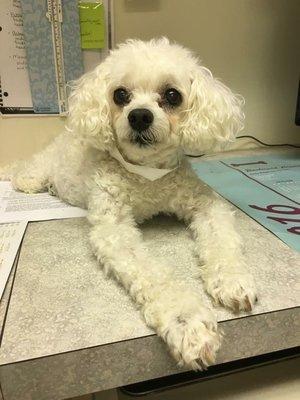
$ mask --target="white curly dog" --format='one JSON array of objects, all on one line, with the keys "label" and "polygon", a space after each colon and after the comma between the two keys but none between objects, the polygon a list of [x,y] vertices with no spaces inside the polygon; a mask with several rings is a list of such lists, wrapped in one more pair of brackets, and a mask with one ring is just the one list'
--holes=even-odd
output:
[{"label": "white curly dog", "polygon": [[241,108],[242,100],[212,76],[189,50],[162,38],[145,42],[138,40],[129,40],[110,53],[106,60],[94,70],[75,82],[69,101],[69,114],[66,131],[42,152],[13,172],[11,177],[14,187],[25,192],[32,193],[48,190],[67,202],[88,209],[88,220],[91,224],[90,241],[94,251],[105,272],[114,276],[126,289],[132,298],[140,307],[146,322],[166,343],[179,364],[195,369],[200,369],[214,363],[221,336],[218,332],[216,319],[211,310],[204,306],[198,293],[186,288],[174,278],[171,268],[158,262],[149,255],[137,224],[159,213],[174,214],[189,225],[195,241],[195,251],[204,264],[198,268],[206,290],[216,302],[235,310],[251,310],[256,300],[256,292],[252,276],[248,273],[241,247],[241,240],[235,229],[233,212],[225,202],[196,177],[184,156],[184,151],[205,152],[232,141],[242,127],[243,115]]}]

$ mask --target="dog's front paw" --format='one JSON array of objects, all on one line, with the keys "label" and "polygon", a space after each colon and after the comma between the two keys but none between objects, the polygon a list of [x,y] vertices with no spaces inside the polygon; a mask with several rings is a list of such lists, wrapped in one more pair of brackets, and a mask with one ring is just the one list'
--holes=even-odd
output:
[{"label": "dog's front paw", "polygon": [[250,311],[252,310],[257,299],[255,284],[253,278],[249,273],[241,271],[224,272],[212,273],[212,276],[206,275],[205,284],[207,292],[211,295],[215,302],[233,310],[234,312],[245,311]]},{"label": "dog's front paw", "polygon": [[217,330],[217,320],[208,308],[202,306],[200,299],[190,293],[178,292],[174,291],[164,302],[163,299],[158,299],[148,306],[145,313],[146,321],[153,327],[166,343],[171,353],[180,366],[184,366],[197,370],[201,370],[215,362],[216,354],[220,346],[221,336]]},{"label": "dog's front paw", "polygon": [[13,177],[12,178],[12,185],[16,190],[30,194],[38,193],[42,191],[45,187],[45,183],[42,179],[24,174],[24,175],[20,173]]},{"label": "dog's front paw", "polygon": [[217,352],[220,346],[221,340],[221,335],[217,329],[217,321],[214,315],[209,308],[203,306],[202,299],[197,293],[183,287],[174,285],[168,282],[168,286],[165,286],[154,292],[152,300],[146,303],[143,309],[143,314],[148,325],[155,329],[158,334],[166,343],[171,353],[180,366],[188,367],[197,370],[202,370],[215,362]]},{"label": "dog's front paw", "polygon": [[217,330],[217,323],[212,319],[207,319],[203,318],[203,314],[199,312],[192,315],[182,315],[178,314],[162,332],[161,335],[167,344],[173,357],[177,360],[180,366],[186,366],[195,370],[200,370],[204,369],[210,365],[215,363],[216,354],[220,346],[221,337]]}]

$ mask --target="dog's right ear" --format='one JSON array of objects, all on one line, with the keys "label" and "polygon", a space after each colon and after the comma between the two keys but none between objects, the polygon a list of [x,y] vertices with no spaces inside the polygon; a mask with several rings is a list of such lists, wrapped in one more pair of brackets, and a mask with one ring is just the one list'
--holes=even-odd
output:
[{"label": "dog's right ear", "polygon": [[96,67],[92,72],[87,73],[70,85],[72,90],[69,99],[69,112],[67,124],[67,130],[81,135],[95,147],[103,150],[107,150],[112,146],[114,139],[111,123],[111,119],[109,105],[107,98],[107,88],[109,72],[105,62]]}]

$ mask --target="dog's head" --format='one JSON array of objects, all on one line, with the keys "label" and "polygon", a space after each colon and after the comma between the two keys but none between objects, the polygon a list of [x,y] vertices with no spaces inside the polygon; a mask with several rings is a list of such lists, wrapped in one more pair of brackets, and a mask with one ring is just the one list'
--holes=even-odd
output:
[{"label": "dog's head", "polygon": [[242,99],[234,94],[224,85],[213,77],[209,70],[203,67],[190,51],[163,38],[146,42],[132,39],[121,45],[108,56],[106,60],[93,71],[85,75],[74,84],[74,88],[69,100],[70,113],[68,123],[69,129],[82,134],[96,147],[102,150],[108,150],[116,145],[132,161],[164,154],[164,150],[170,149],[176,151],[181,148],[195,153],[215,149],[231,141],[242,127],[243,114],[241,110]]}]

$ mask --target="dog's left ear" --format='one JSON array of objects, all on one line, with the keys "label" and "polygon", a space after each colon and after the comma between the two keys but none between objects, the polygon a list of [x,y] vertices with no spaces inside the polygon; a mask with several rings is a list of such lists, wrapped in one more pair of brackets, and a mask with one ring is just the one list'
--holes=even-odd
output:
[{"label": "dog's left ear", "polygon": [[191,87],[186,109],[182,120],[181,129],[181,140],[182,146],[186,151],[197,152],[216,150],[224,148],[229,142],[233,142],[237,134],[243,127],[244,113],[240,110],[244,102],[242,97],[234,94],[223,84],[212,76],[208,69],[199,66],[192,74],[192,80]]}]

